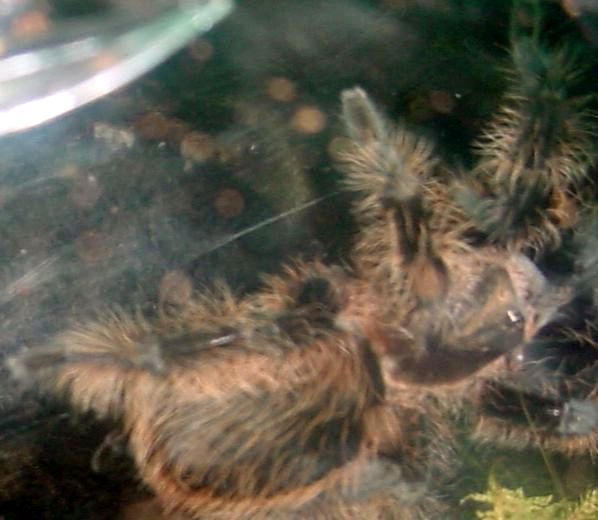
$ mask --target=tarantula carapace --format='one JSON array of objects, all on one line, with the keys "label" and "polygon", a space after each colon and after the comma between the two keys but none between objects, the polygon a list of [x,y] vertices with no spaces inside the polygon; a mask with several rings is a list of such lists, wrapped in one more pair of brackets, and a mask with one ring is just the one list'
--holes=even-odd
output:
[{"label": "tarantula carapace", "polygon": [[[119,420],[138,472],[168,514],[176,512],[190,518],[430,518],[439,507],[435,498],[451,465],[452,417],[463,409],[476,434],[520,445],[533,443],[568,451],[591,450],[598,440],[597,357],[591,341],[595,331],[595,284],[591,260],[573,265],[565,275],[547,276],[537,266],[566,239],[582,252],[584,245],[582,194],[595,149],[583,101],[567,94],[573,70],[562,52],[551,53],[525,38],[514,45],[515,78],[513,94],[480,143],[480,160],[470,176],[450,174],[440,166],[429,143],[405,127],[391,124],[360,87],[342,93],[342,114],[348,134],[337,156],[347,187],[355,193],[353,213],[360,228],[349,267],[330,267],[319,261],[296,263],[282,275],[269,278],[261,292],[238,299],[225,286],[203,294],[175,311],[166,308],[156,320],[117,312],[58,335],[49,345],[29,350],[8,360],[13,375],[22,381],[33,381],[42,393],[61,396],[75,409]],[[566,363],[561,343],[577,353],[576,363]]]}]

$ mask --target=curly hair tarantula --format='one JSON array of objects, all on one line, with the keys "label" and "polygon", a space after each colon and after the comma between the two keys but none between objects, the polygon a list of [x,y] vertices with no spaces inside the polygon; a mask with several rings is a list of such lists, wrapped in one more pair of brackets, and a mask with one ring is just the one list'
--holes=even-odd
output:
[{"label": "curly hair tarantula", "polygon": [[[283,275],[270,277],[261,292],[238,299],[225,286],[200,295],[175,313],[165,309],[156,320],[117,312],[58,335],[50,344],[18,354],[7,362],[14,378],[34,382],[40,392],[64,398],[73,409],[119,420],[141,480],[153,491],[167,515],[177,513],[187,518],[430,518],[442,510],[438,499],[451,463],[452,421],[461,411],[477,437],[495,439],[515,446],[536,445],[568,452],[595,451],[598,440],[598,358],[595,347],[597,274],[592,261],[591,235],[584,223],[593,217],[584,200],[595,146],[585,99],[569,94],[575,67],[563,51],[547,51],[531,39],[521,38],[513,47],[515,79],[511,95],[479,144],[479,160],[470,176],[451,174],[436,160],[431,144],[402,125],[391,124],[360,87],[342,92],[342,114],[348,135],[337,155],[349,189],[356,193],[352,211],[360,228],[349,266],[327,266],[322,261],[300,262],[288,267]],[[551,253],[566,243],[580,260],[556,274],[541,271]]]}]

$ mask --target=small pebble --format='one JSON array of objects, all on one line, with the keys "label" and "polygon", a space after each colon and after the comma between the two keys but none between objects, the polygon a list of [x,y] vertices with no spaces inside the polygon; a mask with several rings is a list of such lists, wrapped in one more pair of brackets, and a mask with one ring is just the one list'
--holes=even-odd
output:
[{"label": "small pebble", "polygon": [[144,114],[137,119],[134,124],[135,130],[141,138],[151,141],[166,141],[177,145],[189,131],[188,125],[179,119],[167,117],[160,112],[153,111]]},{"label": "small pebble", "polygon": [[291,122],[291,127],[296,131],[302,134],[311,135],[319,133],[325,129],[327,123],[325,114],[315,106],[304,105],[298,108],[293,115]]},{"label": "small pebble", "polygon": [[184,159],[193,163],[201,164],[213,158],[216,151],[216,146],[211,136],[205,133],[197,132],[188,132],[183,138],[180,145],[180,154]]},{"label": "small pebble", "polygon": [[271,77],[267,84],[267,91],[268,95],[272,100],[280,102],[290,102],[294,100],[297,94],[295,85],[292,81],[285,77]]},{"label": "small pebble", "polygon": [[213,201],[213,205],[218,215],[224,218],[233,218],[238,216],[243,212],[245,205],[244,197],[238,190],[231,188],[222,188],[216,195]]}]

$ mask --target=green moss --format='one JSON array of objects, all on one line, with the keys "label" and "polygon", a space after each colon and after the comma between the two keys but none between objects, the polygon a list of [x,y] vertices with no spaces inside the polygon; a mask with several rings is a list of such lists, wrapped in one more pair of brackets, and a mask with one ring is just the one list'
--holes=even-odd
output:
[{"label": "green moss", "polygon": [[474,501],[479,503],[479,508],[476,513],[476,518],[483,520],[592,520],[598,517],[598,490],[591,490],[579,500],[555,500],[552,495],[540,496],[526,496],[521,488],[515,490],[503,487],[496,481],[495,477],[491,475],[487,490],[483,493],[475,493],[467,496],[463,501]]}]

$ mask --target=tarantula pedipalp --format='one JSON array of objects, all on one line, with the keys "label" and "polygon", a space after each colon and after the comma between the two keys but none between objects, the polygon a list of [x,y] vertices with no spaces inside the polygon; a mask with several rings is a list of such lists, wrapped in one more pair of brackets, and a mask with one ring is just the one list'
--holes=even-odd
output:
[{"label": "tarantula pedipalp", "polygon": [[[359,87],[344,92],[341,100],[349,140],[339,159],[350,189],[358,193],[353,212],[361,229],[354,251],[352,268],[329,267],[318,261],[290,266],[284,275],[270,278],[261,293],[237,299],[225,288],[198,297],[175,313],[166,312],[151,322],[142,317],[116,313],[59,335],[49,345],[22,353],[8,362],[14,376],[23,381],[33,380],[43,392],[63,396],[74,409],[120,420],[139,474],[168,511],[179,511],[193,518],[372,518],[432,516],[435,488],[442,485],[450,454],[451,430],[448,419],[453,409],[481,408],[480,428],[506,439],[516,434],[509,426],[513,409],[510,391],[533,406],[534,431],[524,439],[559,448],[583,451],[596,442],[595,364],[572,375],[571,395],[555,395],[553,382],[525,388],[520,379],[528,360],[543,368],[530,349],[536,337],[577,295],[575,280],[559,284],[548,280],[525,254],[529,247],[541,252],[558,241],[551,239],[562,220],[554,205],[586,167],[589,142],[584,125],[575,125],[580,108],[571,100],[560,98],[574,117],[552,118],[549,134],[542,134],[544,111],[529,108],[539,98],[554,103],[553,84],[537,83],[538,91],[521,96],[513,109],[529,124],[521,126],[499,117],[476,172],[480,181],[471,188],[449,188],[436,173],[432,146],[403,127],[392,126]],[[531,180],[530,189],[521,192],[513,187]],[[534,180],[547,171],[542,188]],[[567,146],[578,134],[580,146]],[[502,232],[502,221],[508,221],[509,233]]]}]

